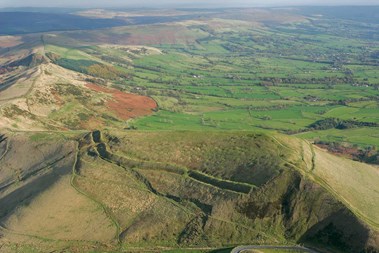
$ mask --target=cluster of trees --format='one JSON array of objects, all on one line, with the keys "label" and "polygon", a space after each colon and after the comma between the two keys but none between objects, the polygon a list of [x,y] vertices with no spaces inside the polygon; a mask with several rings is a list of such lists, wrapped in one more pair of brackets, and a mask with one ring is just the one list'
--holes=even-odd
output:
[{"label": "cluster of trees", "polygon": [[313,78],[315,77],[309,78],[289,77],[285,78],[271,77],[265,77],[261,78],[261,86],[273,86],[281,84],[302,84],[306,83],[313,84],[329,84],[331,85],[340,83],[345,84],[345,83],[352,84],[354,83],[354,79],[349,76],[345,76],[347,77],[331,77]]},{"label": "cluster of trees", "polygon": [[308,128],[310,128],[314,130],[325,130],[334,128],[343,130],[344,129],[348,129],[358,127],[375,127],[379,126],[377,123],[371,122],[363,122],[352,120],[343,120],[336,118],[328,118],[320,120],[319,120],[311,124]]},{"label": "cluster of trees", "polygon": [[55,63],[65,68],[78,72],[90,75],[95,77],[113,80],[116,80],[121,78],[125,78],[125,79],[129,78],[129,75],[113,66],[102,64],[95,61],[89,60],[75,60],[66,58],[62,58],[58,55],[53,53],[47,53],[47,57]]},{"label": "cluster of trees", "polygon": [[60,66],[77,72],[86,73],[88,67],[92,65],[97,64],[97,62],[89,60],[75,60],[64,58],[59,58],[55,60],[54,63],[60,65]]},{"label": "cluster of trees", "polygon": [[323,147],[327,148],[330,152],[349,156],[351,158],[354,160],[367,163],[374,164],[379,164],[379,151],[378,151],[376,146],[372,146],[360,147],[356,144],[343,143],[339,142],[330,142],[326,141],[316,140],[314,143]]},{"label": "cluster of trees", "polygon": [[121,78],[127,79],[129,76],[128,74],[112,66],[101,64],[97,63],[99,64],[94,64],[86,68],[86,73],[93,76],[102,78],[107,79],[115,80]]}]

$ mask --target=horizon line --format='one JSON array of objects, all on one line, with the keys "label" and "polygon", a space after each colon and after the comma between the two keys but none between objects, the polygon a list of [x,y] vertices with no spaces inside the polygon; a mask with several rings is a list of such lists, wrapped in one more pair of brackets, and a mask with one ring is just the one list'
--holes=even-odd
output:
[{"label": "horizon line", "polygon": [[306,7],[362,7],[379,6],[379,3],[375,4],[364,4],[358,3],[360,4],[319,4],[321,5],[313,4],[287,5],[252,5],[248,4],[234,5],[227,5],[218,7],[214,7],[208,6],[206,4],[202,7],[195,7],[188,4],[177,5],[177,4],[171,5],[173,4],[163,5],[165,4],[152,6],[150,7],[146,6],[134,5],[125,5],[103,6],[86,7],[72,6],[14,6],[8,6],[0,7],[0,9],[21,9],[25,8],[38,9],[65,9],[63,8],[72,9],[100,9],[123,8],[129,8],[152,9],[156,9],[167,8],[171,6],[172,9],[180,8],[189,9],[213,9],[236,8],[244,8],[248,7],[255,8],[283,8]]}]

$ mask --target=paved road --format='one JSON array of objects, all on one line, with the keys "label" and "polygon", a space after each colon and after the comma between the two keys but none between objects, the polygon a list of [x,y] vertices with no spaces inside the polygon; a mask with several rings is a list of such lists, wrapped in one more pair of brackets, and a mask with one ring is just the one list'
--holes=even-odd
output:
[{"label": "paved road", "polygon": [[257,249],[257,250],[262,249],[276,249],[281,250],[279,249],[288,250],[301,250],[305,253],[320,253],[318,252],[304,247],[298,246],[291,246],[293,247],[287,246],[268,246],[262,245],[258,246],[254,245],[248,245],[244,246],[239,246],[235,248],[230,252],[233,253],[241,253],[246,250],[250,250]]}]

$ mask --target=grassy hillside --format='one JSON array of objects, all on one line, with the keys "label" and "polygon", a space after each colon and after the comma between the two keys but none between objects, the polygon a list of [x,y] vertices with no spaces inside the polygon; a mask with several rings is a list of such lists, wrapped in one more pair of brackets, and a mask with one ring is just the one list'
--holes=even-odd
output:
[{"label": "grassy hillside", "polygon": [[[379,227],[379,218],[374,210],[378,208],[378,202],[374,200],[379,198],[377,184],[377,180],[379,171],[377,167],[362,163],[357,162],[344,158],[335,156],[317,147],[312,145],[305,141],[299,141],[295,142],[296,139],[292,139],[281,137],[282,142],[292,144],[285,147],[295,151],[291,165],[298,170],[304,175],[315,181],[329,191],[343,203],[349,207],[354,213],[377,230]],[[363,185],[361,182],[365,182]]]},{"label": "grassy hillside", "polygon": [[[278,135],[268,135],[260,133],[154,132],[137,131],[119,132],[95,132],[76,137],[55,133],[30,135],[31,145],[42,146],[56,153],[55,144],[70,145],[70,156],[68,162],[59,161],[29,176],[20,177],[7,188],[2,188],[0,201],[10,201],[17,192],[18,199],[2,216],[2,236],[7,240],[6,249],[11,249],[17,241],[41,253],[46,245],[55,248],[68,247],[72,250],[94,249],[127,251],[135,249],[163,247],[168,248],[202,248],[244,244],[286,244],[303,243],[332,250],[336,252],[355,252],[377,246],[376,210],[378,206],[375,196],[377,189],[377,170],[373,167],[332,156],[321,150],[312,150],[307,142]],[[1,161],[10,161],[23,147],[15,142],[25,134],[7,135],[10,146]],[[13,171],[14,166],[7,162],[3,164],[2,171]],[[367,170],[367,179],[360,171],[357,167]],[[327,162],[331,160],[342,167],[337,167]],[[28,190],[32,195],[19,194]],[[33,155],[36,161],[43,159]]]}]

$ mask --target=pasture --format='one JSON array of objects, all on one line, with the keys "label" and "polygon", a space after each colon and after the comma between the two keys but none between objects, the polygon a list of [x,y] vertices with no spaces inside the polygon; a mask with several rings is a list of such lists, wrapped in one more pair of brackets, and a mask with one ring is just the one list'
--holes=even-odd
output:
[{"label": "pasture", "polygon": [[[312,22],[286,23],[279,22],[260,25],[233,16],[233,19],[212,18],[208,20],[177,22],[147,25],[136,25],[112,28],[105,31],[90,31],[62,33],[57,36],[45,36],[45,49],[62,57],[56,62],[62,66],[99,77],[110,77],[113,87],[153,98],[159,107],[153,115],[132,120],[127,123],[134,128],[141,130],[253,130],[274,131],[297,135],[302,138],[349,142],[362,146],[379,144],[377,136],[379,120],[379,79],[378,64],[375,53],[379,48],[379,43],[367,37],[368,32],[375,33],[375,24],[362,30],[359,23],[343,20],[333,20],[318,18]],[[375,125],[342,130],[332,129],[320,131],[310,128],[313,122],[331,118]],[[341,33],[339,29],[349,24],[349,33]],[[93,45],[85,45],[84,37],[93,39]],[[69,48],[63,45],[73,44],[74,40],[78,46]]]}]

